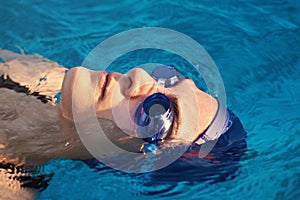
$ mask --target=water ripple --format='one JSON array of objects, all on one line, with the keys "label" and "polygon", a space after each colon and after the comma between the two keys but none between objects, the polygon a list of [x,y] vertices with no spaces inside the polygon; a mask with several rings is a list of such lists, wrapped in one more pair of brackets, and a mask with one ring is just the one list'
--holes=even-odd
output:
[{"label": "water ripple", "polygon": [[[21,48],[27,53],[38,53],[67,67],[79,66],[84,58],[95,46],[108,37],[120,32],[135,28],[150,26],[166,27],[185,33],[203,45],[215,61],[223,77],[230,108],[239,116],[248,132],[248,150],[240,162],[240,166],[234,174],[217,183],[211,184],[212,180],[217,179],[216,174],[202,174],[206,179],[197,182],[174,179],[180,173],[176,170],[168,177],[148,174],[143,176],[121,174],[104,166],[98,167],[96,171],[89,168],[82,162],[68,161],[52,161],[45,168],[55,174],[48,189],[41,194],[40,199],[66,199],[71,198],[110,199],[145,199],[159,197],[165,199],[185,198],[256,199],[299,199],[300,176],[299,145],[300,75],[300,37],[299,4],[294,1],[260,1],[256,0],[244,1],[188,1],[184,2],[176,0],[172,1],[163,0],[159,2],[149,1],[95,1],[91,0],[68,2],[51,0],[46,2],[26,1],[2,1],[0,8],[0,47],[17,51]],[[121,61],[118,70],[126,71],[134,61],[132,57]],[[188,176],[201,178],[201,173],[191,170]],[[174,184],[158,182],[167,177]],[[186,66],[183,62],[175,60],[179,66]],[[163,58],[165,54],[161,54],[152,60]],[[189,76],[196,75],[190,71]]]}]

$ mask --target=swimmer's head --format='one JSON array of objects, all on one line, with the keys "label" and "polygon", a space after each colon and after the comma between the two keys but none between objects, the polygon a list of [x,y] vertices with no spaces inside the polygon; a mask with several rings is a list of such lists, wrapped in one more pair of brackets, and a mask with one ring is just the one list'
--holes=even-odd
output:
[{"label": "swimmer's head", "polygon": [[69,69],[64,79],[61,94],[61,108],[64,117],[73,121],[73,113],[72,108],[84,111],[89,105],[86,104],[85,98],[93,98],[95,110],[98,118],[103,118],[111,120],[121,129],[128,133],[130,132],[135,133],[137,127],[134,119],[139,106],[147,97],[156,93],[163,93],[170,101],[174,108],[174,117],[172,129],[166,137],[171,140],[177,140],[185,142],[193,142],[208,126],[212,120],[217,109],[217,101],[213,97],[197,88],[192,79],[185,79],[179,80],[173,87],[165,87],[157,82],[154,78],[141,68],[135,68],[131,70],[126,74],[122,74],[114,72],[110,73],[103,71],[95,71],[80,67]]}]

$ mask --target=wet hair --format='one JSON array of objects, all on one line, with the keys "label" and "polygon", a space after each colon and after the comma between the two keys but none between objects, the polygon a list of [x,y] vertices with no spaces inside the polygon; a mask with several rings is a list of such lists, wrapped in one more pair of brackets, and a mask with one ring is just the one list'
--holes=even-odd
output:
[{"label": "wet hair", "polygon": [[28,87],[24,86],[22,86],[17,82],[14,81],[8,76],[5,78],[3,74],[1,77],[0,75],[0,88],[5,88],[13,90],[19,93],[24,93],[27,95],[31,95],[36,97],[37,99],[46,104],[47,103],[50,101],[52,101],[52,99],[50,96],[39,94],[39,92],[31,92]]},{"label": "wet hair", "polygon": [[9,177],[9,179],[17,181],[20,183],[21,187],[34,189],[40,192],[44,190],[48,187],[49,183],[52,178],[54,174],[53,173],[47,174],[43,173],[42,168],[38,167],[18,166],[13,165],[15,164],[7,163],[0,163],[0,170],[5,171],[5,172]]}]

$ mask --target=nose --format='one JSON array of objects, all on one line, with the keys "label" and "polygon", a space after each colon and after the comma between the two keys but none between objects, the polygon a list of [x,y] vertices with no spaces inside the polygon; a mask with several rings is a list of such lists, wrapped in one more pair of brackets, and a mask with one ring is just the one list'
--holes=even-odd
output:
[{"label": "nose", "polygon": [[126,74],[125,75],[124,74],[120,80],[121,90],[121,92],[124,96],[128,98],[133,97],[140,95],[149,94],[154,88],[156,82],[147,72],[140,68],[135,68],[131,70]]}]

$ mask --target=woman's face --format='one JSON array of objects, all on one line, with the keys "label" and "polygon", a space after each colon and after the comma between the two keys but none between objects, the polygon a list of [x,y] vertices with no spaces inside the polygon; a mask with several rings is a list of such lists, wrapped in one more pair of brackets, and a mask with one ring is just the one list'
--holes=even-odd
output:
[{"label": "woman's face", "polygon": [[192,80],[188,79],[184,79],[172,88],[165,88],[157,83],[147,72],[140,68],[131,69],[127,74],[122,74],[114,72],[110,73],[103,71],[95,71],[80,67],[76,67],[69,70],[63,81],[61,105],[62,113],[65,118],[73,120],[73,109],[83,110],[87,109],[85,98],[93,98],[96,113],[98,118],[104,118],[112,121],[127,134],[133,134],[136,129],[136,125],[134,121],[136,109],[143,101],[147,97],[156,92],[162,92],[168,97],[174,106],[175,110],[175,117],[171,132],[168,137],[169,139],[178,140],[182,142],[192,142],[206,129],[211,122],[217,110],[217,103],[215,99],[197,88]]}]

